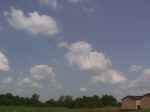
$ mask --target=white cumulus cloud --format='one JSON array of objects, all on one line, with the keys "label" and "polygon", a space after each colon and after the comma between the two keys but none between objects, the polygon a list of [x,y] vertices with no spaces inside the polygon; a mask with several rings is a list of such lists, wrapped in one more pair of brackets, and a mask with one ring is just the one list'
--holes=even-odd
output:
[{"label": "white cumulus cloud", "polygon": [[9,71],[10,69],[8,62],[8,60],[6,56],[1,52],[0,53],[0,71]]},{"label": "white cumulus cloud", "polygon": [[90,0],[68,0],[68,2],[73,3],[79,3],[84,2],[88,2]]},{"label": "white cumulus cloud", "polygon": [[97,51],[93,49],[92,45],[84,41],[80,41],[72,44],[64,43],[59,44],[62,46],[60,47],[64,47],[68,49],[68,51],[65,56],[70,65],[75,66],[79,69],[85,71],[94,72],[94,74],[89,82],[92,84],[98,83],[100,82],[106,84],[116,84],[124,82],[127,80],[123,73],[120,72],[114,69],[113,68],[110,59],[105,56],[104,53],[100,52]]},{"label": "white cumulus cloud", "polygon": [[83,92],[87,92],[89,90],[86,88],[80,88],[80,91]]},{"label": "white cumulus cloud", "polygon": [[18,9],[13,8],[12,7],[10,12],[6,12],[4,13],[7,18],[8,21],[11,26],[18,30],[23,30],[31,33],[35,35],[41,34],[44,35],[54,35],[58,33],[58,29],[57,24],[55,20],[55,19],[50,16],[45,15],[41,15],[37,12],[36,11],[32,12],[31,12],[27,15],[25,15],[23,11]]},{"label": "white cumulus cloud", "polygon": [[23,78],[23,79],[18,81],[17,85],[23,88],[24,87],[37,88],[42,88],[42,85],[39,83],[33,80],[28,77],[27,77]]},{"label": "white cumulus cloud", "polygon": [[129,86],[131,88],[142,89],[146,89],[150,90],[150,85],[149,87],[150,81],[150,69],[144,69],[141,75],[135,80],[131,81],[131,82]]},{"label": "white cumulus cloud", "polygon": [[33,79],[40,80],[47,80],[47,78],[49,78],[53,80],[55,80],[56,75],[53,71],[53,70],[50,66],[46,65],[37,65],[33,67],[32,67],[30,71],[30,73]]},{"label": "white cumulus cloud", "polygon": [[53,72],[53,68],[47,65],[37,65],[33,67],[32,67],[30,71],[30,74],[33,80],[39,81],[49,86],[51,86],[57,88],[61,88],[61,85],[57,84],[56,79],[56,75],[54,71]]},{"label": "white cumulus cloud", "polygon": [[58,47],[61,48],[68,48],[69,46],[69,44],[67,42],[63,41],[62,41],[58,43]]},{"label": "white cumulus cloud", "polygon": [[13,82],[13,78],[9,76],[9,77],[6,78],[1,81],[1,83],[5,85],[9,84]]},{"label": "white cumulus cloud", "polygon": [[133,65],[129,68],[131,72],[137,72],[143,70],[145,68],[143,66]]},{"label": "white cumulus cloud", "polygon": [[108,70],[104,72],[103,72],[99,75],[93,76],[92,79],[92,83],[98,83],[101,82],[99,83],[111,84],[115,84],[123,82],[127,80],[122,73],[115,70]]},{"label": "white cumulus cloud", "polygon": [[6,77],[0,80],[0,88],[2,91],[6,90],[7,91],[10,86],[14,84],[13,83],[14,79],[12,77],[8,76],[9,77]]},{"label": "white cumulus cloud", "polygon": [[116,84],[114,88],[113,86],[112,92],[116,94],[116,95],[121,94],[118,96],[125,97],[127,95],[141,95],[149,92],[150,90],[150,85],[149,87],[150,81],[150,69],[146,69],[142,70],[142,72],[137,78],[132,80],[128,80],[127,82],[117,85],[116,87]]},{"label": "white cumulus cloud", "polygon": [[62,87],[62,85],[58,84],[56,80],[56,75],[54,71],[53,72],[53,68],[47,65],[36,65],[32,67],[29,72],[30,73],[29,76],[21,78],[22,79],[18,79],[17,84],[19,87],[28,88],[37,88],[42,89],[44,87],[51,87],[57,89],[61,89]]},{"label": "white cumulus cloud", "polygon": [[83,41],[79,41],[79,42],[74,43],[69,46],[68,49],[69,50],[67,54],[66,53],[66,58],[71,65],[74,65],[78,67],[79,69],[84,70],[93,70],[98,69],[103,70],[109,67],[110,65],[111,67],[111,62],[107,57],[106,59],[105,55],[101,52],[94,51],[91,45],[91,44],[88,43]]},{"label": "white cumulus cloud", "polygon": [[54,8],[58,7],[57,6],[57,0],[40,0],[40,3],[45,5],[50,6]]},{"label": "white cumulus cloud", "polygon": [[74,3],[78,3],[84,0],[67,0],[70,2]]}]

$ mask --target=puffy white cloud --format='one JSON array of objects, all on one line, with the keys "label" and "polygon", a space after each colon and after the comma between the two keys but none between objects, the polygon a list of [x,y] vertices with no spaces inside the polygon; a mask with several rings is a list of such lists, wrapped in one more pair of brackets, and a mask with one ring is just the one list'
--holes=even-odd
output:
[{"label": "puffy white cloud", "polygon": [[26,77],[26,79],[25,77],[22,81],[23,84],[29,84],[33,81],[31,80],[30,79]]},{"label": "puffy white cloud", "polygon": [[80,91],[83,92],[87,92],[89,90],[86,88],[80,88]]},{"label": "puffy white cloud", "polygon": [[13,82],[13,78],[9,76],[9,77],[6,78],[1,81],[1,85],[2,84],[6,85],[12,83]]},{"label": "puffy white cloud", "polygon": [[67,42],[63,41],[62,41],[58,43],[58,47],[63,48],[68,48],[69,46],[69,44]]},{"label": "puffy white cloud", "polygon": [[6,12],[4,13],[7,18],[10,25],[16,29],[21,30],[23,30],[31,33],[35,35],[41,34],[46,35],[54,35],[58,33],[58,29],[57,24],[54,18],[51,17],[46,15],[41,15],[37,12],[32,12],[30,13],[26,16],[23,11],[18,9],[13,8],[12,7],[10,12]]},{"label": "puffy white cloud", "polygon": [[125,76],[120,72],[116,70],[112,69],[112,65],[110,60],[107,58],[105,56],[102,52],[94,51],[92,45],[84,41],[80,41],[75,43],[68,45],[70,44],[64,44],[64,43],[60,46],[63,46],[69,50],[65,56],[69,63],[69,64],[77,66],[80,70],[86,70],[90,71],[95,72],[95,75],[91,78],[90,82],[92,82],[91,84],[99,83],[99,82],[107,84],[117,84],[123,82],[125,82],[127,80]]},{"label": "puffy white cloud", "polygon": [[53,68],[47,65],[37,65],[35,66],[34,66],[31,68],[29,74],[30,72],[29,76],[26,77],[18,78],[19,79],[15,82],[17,82],[17,86],[24,88],[33,88],[42,89],[44,87],[50,87],[56,89],[61,89],[62,87],[62,85],[58,84],[56,80],[56,75],[53,70]]},{"label": "puffy white cloud", "polygon": [[131,70],[129,71],[136,72],[143,70],[145,68],[143,66],[133,65],[129,68]]},{"label": "puffy white cloud", "polygon": [[56,75],[53,71],[52,67],[51,67],[47,65],[37,65],[33,67],[32,67],[30,71],[30,73],[33,79],[38,80],[47,80],[47,78],[50,78],[51,80],[55,80]]},{"label": "puffy white cloud", "polygon": [[68,2],[73,3],[79,3],[84,2],[88,2],[90,0],[68,0]]},{"label": "puffy white cloud", "polygon": [[[58,4],[58,1],[60,0],[39,0],[41,4],[49,6],[55,8],[57,8]],[[83,1],[89,1],[87,0],[66,0],[67,2],[74,3],[79,3]]]},{"label": "puffy white cloud", "polygon": [[144,70],[143,70],[142,74],[135,80],[131,81],[130,85],[129,83],[129,88],[143,89],[149,89],[150,91],[150,85],[149,87],[150,81],[150,69],[146,69]]},{"label": "puffy white cloud", "polygon": [[39,83],[27,77],[23,78],[23,79],[18,81],[17,85],[23,88],[24,87],[37,88],[42,88],[42,85]]},{"label": "puffy white cloud", "polygon": [[111,93],[113,93],[118,96],[118,95],[122,97],[126,96],[127,95],[141,95],[146,93],[150,91],[150,85],[149,87],[150,81],[150,69],[144,69],[140,75],[141,76],[139,76],[135,79],[126,81],[125,83],[122,83],[116,86],[116,85],[113,87],[111,91],[113,92]]},{"label": "puffy white cloud", "polygon": [[57,0],[40,0],[40,3],[46,5],[50,6],[54,8],[58,7],[57,6]]},{"label": "puffy white cloud", "polygon": [[74,3],[78,3],[84,0],[67,0],[70,2]]},{"label": "puffy white cloud", "polygon": [[13,85],[13,83],[14,79],[12,77],[8,76],[9,77],[2,78],[0,81],[0,88],[2,91],[5,90],[7,91],[9,87]]},{"label": "puffy white cloud", "polygon": [[30,76],[31,74],[32,79],[37,81],[42,82],[42,83],[52,87],[59,88],[61,88],[61,85],[57,84],[56,79],[56,75],[53,70],[53,68],[47,65],[37,65],[33,67],[32,67],[30,71]]},{"label": "puffy white cloud", "polygon": [[96,69],[103,70],[109,67],[110,65],[111,67],[111,61],[107,58],[105,56],[102,52],[93,51],[93,50],[92,46],[88,43],[83,41],[79,41],[79,42],[74,43],[69,46],[68,47],[69,52],[66,54],[66,58],[71,65],[76,65],[79,69],[84,70],[94,70]]},{"label": "puffy white cloud", "polygon": [[93,76],[91,81],[93,82],[91,83],[98,83],[101,82],[99,83],[111,84],[115,84],[123,82],[127,80],[122,73],[115,70],[108,70],[104,72],[103,72],[99,75]]},{"label": "puffy white cloud", "polygon": [[8,62],[8,60],[6,56],[1,52],[0,53],[0,71],[9,71],[10,69]]}]

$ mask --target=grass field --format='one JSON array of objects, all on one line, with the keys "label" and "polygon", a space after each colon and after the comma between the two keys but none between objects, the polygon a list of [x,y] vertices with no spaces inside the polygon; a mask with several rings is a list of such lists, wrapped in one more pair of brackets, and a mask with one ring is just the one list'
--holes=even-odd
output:
[{"label": "grass field", "polygon": [[109,108],[95,109],[73,109],[59,108],[41,108],[27,107],[0,107],[0,112],[120,112],[119,109],[120,108]]},{"label": "grass field", "polygon": [[[94,109],[73,109],[59,108],[41,108],[27,107],[0,107],[0,112],[128,112],[126,111],[120,111],[120,109],[118,108],[108,108]],[[150,112],[150,110],[142,110],[140,111],[136,111],[139,112]],[[133,112],[135,111],[130,111]]]}]

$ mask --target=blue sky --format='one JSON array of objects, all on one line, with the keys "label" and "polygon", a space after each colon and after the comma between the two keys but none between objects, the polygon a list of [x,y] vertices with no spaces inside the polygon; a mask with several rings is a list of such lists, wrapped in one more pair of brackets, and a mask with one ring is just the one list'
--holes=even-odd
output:
[{"label": "blue sky", "polygon": [[150,91],[150,64],[148,60],[150,56],[149,49],[150,49],[149,42],[150,42],[149,35],[150,20],[149,11],[150,2],[147,0],[82,0],[29,0],[31,1],[23,0],[1,0],[0,3],[0,86],[0,92],[3,93],[10,92],[24,96],[30,96],[35,92],[40,94],[42,100],[53,97],[56,98],[61,95],[70,94],[74,96],[91,95],[96,94],[101,95],[106,93],[108,94],[112,94],[118,98],[131,94],[142,94]]}]

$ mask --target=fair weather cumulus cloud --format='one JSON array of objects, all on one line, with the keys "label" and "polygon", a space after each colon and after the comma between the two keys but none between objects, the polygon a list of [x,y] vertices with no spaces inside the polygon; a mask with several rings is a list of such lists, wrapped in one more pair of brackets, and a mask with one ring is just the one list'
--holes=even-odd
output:
[{"label": "fair weather cumulus cloud", "polygon": [[18,30],[22,30],[30,33],[35,35],[39,35],[39,34],[43,35],[47,35],[51,36],[56,34],[58,33],[58,29],[57,24],[55,20],[55,19],[50,16],[44,15],[40,15],[37,11],[31,12],[26,15],[25,15],[23,11],[19,9],[11,8],[11,11],[9,12],[5,12],[4,14],[7,18],[8,21],[11,26]]},{"label": "fair weather cumulus cloud", "polygon": [[123,82],[127,80],[122,73],[118,72],[117,70],[113,70],[111,69],[112,67],[111,61],[103,54],[105,53],[99,52],[93,49],[92,45],[84,41],[80,41],[75,43],[69,45],[69,44],[65,42],[61,42],[57,45],[60,47],[63,47],[68,49],[68,51],[65,56],[70,65],[74,67],[75,66],[79,69],[83,71],[88,71],[97,72],[97,71],[99,72],[95,74],[97,75],[93,75],[90,81],[91,82],[95,84],[96,83],[100,83],[98,82],[105,83],[114,84]]},{"label": "fair weather cumulus cloud", "polygon": [[11,76],[8,76],[0,80],[0,89],[7,89],[11,84],[12,86],[12,84],[14,80]]},{"label": "fair weather cumulus cloud", "polygon": [[64,41],[61,41],[58,43],[58,47],[61,48],[68,48],[69,46],[69,44],[68,43]]},{"label": "fair weather cumulus cloud", "polygon": [[[58,0],[39,0],[40,4],[42,5],[46,5],[51,7],[55,9],[58,7],[60,1]],[[70,3],[76,4],[80,3],[84,1],[89,1],[87,0],[65,0]]]},{"label": "fair weather cumulus cloud", "polygon": [[59,89],[63,87],[59,84],[57,84],[56,78],[56,74],[54,73],[53,68],[47,65],[35,65],[37,66],[33,66],[30,70],[30,75],[27,77],[26,77],[19,81],[18,85],[21,86],[29,87],[34,88],[42,88],[43,86],[46,87],[44,86],[52,87],[56,89]]},{"label": "fair weather cumulus cloud", "polygon": [[126,81],[127,80],[122,73],[115,70],[108,70],[104,72],[99,75],[95,76],[92,77],[92,81],[90,82],[95,83],[101,82],[107,84],[115,84]]},{"label": "fair weather cumulus cloud", "polygon": [[1,52],[0,53],[0,71],[5,71],[5,72],[10,70],[10,67],[9,66],[7,57]]},{"label": "fair weather cumulus cloud", "polygon": [[118,85],[115,85],[115,87],[113,87],[112,92],[114,94],[118,97],[121,96],[119,97],[123,97],[127,95],[141,95],[146,93],[150,91],[150,85],[149,87],[150,81],[150,69],[143,69],[137,78],[133,80],[128,80],[128,81]]},{"label": "fair weather cumulus cloud", "polygon": [[[55,7],[57,6],[57,0],[39,0],[41,4],[44,4],[49,5]],[[86,0],[66,0],[69,2],[74,3],[78,3],[82,1],[88,1]]]},{"label": "fair weather cumulus cloud", "polygon": [[57,0],[39,0],[41,4],[47,5],[51,7],[56,8],[57,6]]},{"label": "fair weather cumulus cloud", "polygon": [[21,87],[22,88],[27,88],[25,87],[30,88],[42,88],[42,85],[33,80],[32,80],[28,77],[26,77],[18,81],[17,86]]},{"label": "fair weather cumulus cloud", "polygon": [[150,69],[146,69],[142,70],[142,73],[140,74],[139,75],[135,80],[129,80],[126,82],[122,84],[118,85],[117,86],[113,88],[112,92],[116,95],[123,97],[127,95],[141,95],[149,92],[150,90],[150,85],[149,87],[150,81]]},{"label": "fair weather cumulus cloud", "polygon": [[9,76],[8,77],[2,80],[1,83],[4,84],[9,84],[13,82],[13,78]]},{"label": "fair weather cumulus cloud", "polygon": [[32,79],[39,81],[43,81],[51,86],[57,87],[56,79],[56,75],[53,70],[53,68],[47,65],[39,65],[32,67],[30,71],[30,72]]},{"label": "fair weather cumulus cloud", "polygon": [[150,88],[149,84],[150,82],[150,69],[144,69],[138,78],[130,83],[129,88],[136,88],[138,90],[143,90],[141,91],[148,90],[149,92]]},{"label": "fair weather cumulus cloud", "polygon": [[137,72],[143,70],[145,68],[143,66],[133,65],[131,66],[130,66],[129,70],[132,72]]},{"label": "fair weather cumulus cloud", "polygon": [[111,67],[111,62],[107,57],[106,59],[105,55],[101,52],[94,51],[91,45],[91,44],[88,43],[83,41],[79,41],[79,42],[74,43],[69,46],[71,47],[68,47],[69,52],[66,55],[66,59],[68,60],[69,64],[77,66],[80,70],[91,70],[98,69],[103,70],[109,67],[110,65]]},{"label": "fair weather cumulus cloud", "polygon": [[18,94],[20,94],[22,96],[30,95],[36,92],[38,92],[41,96],[42,100],[45,100],[45,97],[49,96],[49,94],[50,90],[55,91],[61,90],[64,87],[56,81],[56,76],[55,72],[54,72],[52,67],[48,65],[36,65],[32,67],[31,67],[28,75],[23,74],[19,74],[18,77],[14,78],[14,76],[3,76],[5,77],[0,80],[0,86],[1,92],[6,92],[11,91],[11,93]]},{"label": "fair weather cumulus cloud", "polygon": [[80,88],[80,92],[87,92],[89,90],[86,88]]},{"label": "fair weather cumulus cloud", "polygon": [[70,2],[74,3],[78,3],[84,0],[67,0]]}]

